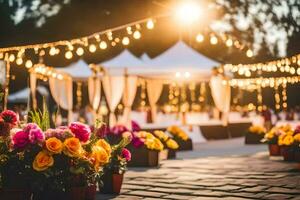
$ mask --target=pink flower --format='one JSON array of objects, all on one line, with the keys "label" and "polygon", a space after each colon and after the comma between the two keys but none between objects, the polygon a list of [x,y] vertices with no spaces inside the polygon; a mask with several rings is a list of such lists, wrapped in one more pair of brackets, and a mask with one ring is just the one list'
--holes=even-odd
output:
[{"label": "pink flower", "polygon": [[104,124],[98,129],[97,129],[96,133],[97,137],[102,138],[106,137],[107,135],[110,131],[108,126]]},{"label": "pink flower", "polygon": [[34,129],[39,128],[37,124],[33,123],[30,123],[26,124],[26,125],[23,129],[23,131],[27,132],[29,135],[29,131],[32,129]]},{"label": "pink flower", "polygon": [[89,139],[91,134],[91,130],[90,127],[82,123],[78,122],[74,122],[70,124],[69,128],[71,131],[75,136],[77,138],[82,142],[87,142]]},{"label": "pink flower", "polygon": [[12,126],[13,126],[17,125],[18,121],[18,115],[14,112],[10,110],[7,110],[3,111],[0,115],[1,117],[4,121],[5,122],[11,125]]},{"label": "pink flower", "polygon": [[55,129],[51,129],[51,128],[47,130],[46,130],[45,134],[45,138],[47,139],[53,137],[55,137],[59,139],[63,140],[70,137],[73,137],[74,135],[70,130],[68,127],[64,126],[61,126]]},{"label": "pink flower", "polygon": [[128,149],[124,148],[123,147],[121,154],[122,157],[126,159],[127,162],[131,160],[131,153]]},{"label": "pink flower", "polygon": [[21,130],[17,131],[12,137],[12,141],[14,149],[15,148],[24,148],[28,143],[29,145],[29,140],[28,133],[24,132],[26,131]]},{"label": "pink flower", "polygon": [[39,143],[44,141],[45,140],[45,136],[43,132],[40,128],[33,128],[35,129],[31,129],[29,132],[28,137],[31,144],[34,144],[38,142]]},{"label": "pink flower", "polygon": [[140,126],[136,121],[132,120],[131,123],[132,131],[137,132],[141,130],[141,127]]},{"label": "pink flower", "polygon": [[111,129],[111,133],[113,133],[115,135],[120,135],[125,132],[129,130],[123,125],[117,125],[115,126]]}]

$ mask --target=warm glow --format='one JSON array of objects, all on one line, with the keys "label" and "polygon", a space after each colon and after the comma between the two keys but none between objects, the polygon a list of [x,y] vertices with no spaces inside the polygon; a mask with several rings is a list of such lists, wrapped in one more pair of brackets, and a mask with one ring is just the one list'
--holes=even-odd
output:
[{"label": "warm glow", "polygon": [[186,78],[188,78],[192,75],[188,72],[185,72],[184,77]]},{"label": "warm glow", "polygon": [[180,78],[181,77],[181,73],[180,72],[176,72],[175,76],[176,78]]},{"label": "warm glow", "polygon": [[100,49],[106,49],[107,47],[107,43],[105,41],[101,41],[99,45]]},{"label": "warm glow", "polygon": [[249,58],[253,57],[253,53],[252,50],[248,49],[250,50],[247,50],[246,54],[248,58],[249,56]]},{"label": "warm glow", "polygon": [[22,58],[17,58],[16,60],[16,64],[19,65],[21,65],[23,62]]},{"label": "warm glow", "polygon": [[214,45],[218,43],[218,38],[215,36],[211,36],[210,41],[211,44]]},{"label": "warm glow", "polygon": [[201,10],[200,5],[194,2],[190,2],[188,3],[184,3],[179,5],[176,10],[176,15],[177,19],[183,23],[188,24],[195,22],[200,19],[201,14]]},{"label": "warm glow", "polygon": [[71,51],[67,51],[65,54],[65,58],[67,59],[71,59],[73,56],[73,55]]},{"label": "warm glow", "polygon": [[147,21],[147,25],[146,25],[148,29],[153,29],[154,27],[154,23],[152,19],[150,19]]},{"label": "warm glow", "polygon": [[141,33],[139,31],[135,31],[133,35],[134,38],[136,39],[140,39],[141,37]]},{"label": "warm glow", "polygon": [[92,43],[89,47],[89,51],[92,53],[94,53],[96,50],[97,49],[95,45],[93,44]]},{"label": "warm glow", "polygon": [[33,64],[31,60],[27,60],[25,64],[26,69],[27,68],[31,68]]},{"label": "warm glow", "polygon": [[234,44],[233,43],[232,39],[228,39],[226,42],[226,46],[230,47]]},{"label": "warm glow", "polygon": [[76,50],[76,54],[79,56],[82,56],[84,53],[84,49],[81,47],[80,47]]},{"label": "warm glow", "polygon": [[51,47],[49,51],[49,55],[52,56],[54,56],[56,53],[56,48],[55,47]]},{"label": "warm glow", "polygon": [[15,60],[15,55],[13,54],[12,53],[9,57],[9,61],[12,62]]},{"label": "warm glow", "polygon": [[122,40],[122,44],[126,46],[129,45],[130,41],[128,37],[124,37]]},{"label": "warm glow", "polygon": [[198,34],[196,37],[196,41],[200,43],[201,42],[203,42],[204,38],[205,37],[201,34]]}]

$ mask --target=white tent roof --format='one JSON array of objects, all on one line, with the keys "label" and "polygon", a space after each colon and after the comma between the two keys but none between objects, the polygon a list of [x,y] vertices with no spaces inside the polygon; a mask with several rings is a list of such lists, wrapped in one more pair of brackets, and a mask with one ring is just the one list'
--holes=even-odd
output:
[{"label": "white tent roof", "polygon": [[147,67],[145,67],[140,70],[135,70],[135,73],[146,76],[168,78],[173,78],[176,72],[183,74],[187,72],[193,76],[198,76],[195,78],[204,78],[206,79],[210,77],[211,69],[212,67],[220,65],[219,63],[199,53],[195,50],[190,47],[182,41],[178,41],[175,45],[168,49],[160,55],[149,61],[146,64]]},{"label": "white tent roof", "polygon": [[92,72],[88,64],[83,60],[81,59],[74,63],[72,63],[68,66],[63,68],[55,68],[56,70],[69,74],[72,78],[76,80],[77,79],[86,79],[92,75]]},{"label": "white tent roof", "polygon": [[142,54],[143,55],[139,58],[144,62],[146,62],[146,63],[150,61],[151,59],[147,53],[146,53]]},{"label": "white tent roof", "polygon": [[[21,90],[9,95],[8,97],[8,101],[10,102],[19,103],[26,103],[28,100],[30,94],[30,90],[29,88],[25,88]],[[41,94],[43,96],[48,97],[49,95],[49,91],[43,86],[37,86],[37,92]]]},{"label": "white tent roof", "polygon": [[126,68],[129,74],[136,74],[132,72],[134,72],[135,71],[130,69],[142,69],[145,67],[145,63],[144,63],[138,58],[132,54],[129,50],[125,49],[125,50],[115,57],[111,59],[99,64],[101,66],[111,73],[115,74],[118,73],[124,73]]}]

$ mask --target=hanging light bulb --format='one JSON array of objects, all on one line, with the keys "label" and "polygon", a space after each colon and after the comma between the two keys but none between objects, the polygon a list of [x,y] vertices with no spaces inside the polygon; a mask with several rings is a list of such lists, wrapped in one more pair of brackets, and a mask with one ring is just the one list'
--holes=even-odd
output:
[{"label": "hanging light bulb", "polygon": [[112,41],[114,42],[111,42],[111,44],[113,47],[116,46],[116,42]]},{"label": "hanging light bulb", "polygon": [[10,62],[14,62],[15,58],[15,56],[16,55],[12,54],[9,56],[9,60]]},{"label": "hanging light bulb", "polygon": [[124,37],[122,40],[122,44],[126,46],[129,45],[130,41],[128,37]]},{"label": "hanging light bulb", "polygon": [[99,45],[100,49],[104,50],[105,49],[107,48],[107,43],[105,41],[101,41]]},{"label": "hanging light bulb", "polygon": [[233,43],[232,39],[229,38],[226,42],[226,46],[230,47],[234,44]]},{"label": "hanging light bulb", "polygon": [[21,65],[23,62],[22,58],[20,57],[16,59],[16,63],[17,65]]},{"label": "hanging light bulb", "polygon": [[134,38],[136,39],[140,39],[141,37],[141,33],[137,30],[136,30],[133,35]]},{"label": "hanging light bulb", "polygon": [[58,55],[60,53],[60,49],[58,48],[56,48],[56,50],[55,54]]},{"label": "hanging light bulb", "polygon": [[71,51],[67,51],[65,54],[65,58],[67,59],[71,59],[73,56],[73,55]]},{"label": "hanging light bulb", "polygon": [[76,53],[78,56],[82,56],[84,53],[84,49],[82,47],[78,47],[80,48],[77,48]]},{"label": "hanging light bulb", "polygon": [[31,60],[27,60],[25,64],[26,69],[27,68],[31,68],[33,64]]},{"label": "hanging light bulb", "polygon": [[89,47],[89,51],[92,53],[94,53],[96,50],[97,49],[95,45],[93,44],[92,43]]},{"label": "hanging light bulb", "polygon": [[247,57],[251,58],[252,56],[253,58],[253,54],[252,50],[248,49],[246,53]]},{"label": "hanging light bulb", "polygon": [[132,33],[132,28],[131,27],[127,27],[126,29],[128,34],[131,35]]},{"label": "hanging light bulb", "polygon": [[217,37],[213,35],[212,37],[211,35],[210,42],[212,45],[216,45],[218,42],[218,38]]},{"label": "hanging light bulb", "polygon": [[117,43],[121,42],[120,41],[120,39],[118,37],[113,40]]},{"label": "hanging light bulb", "polygon": [[196,41],[200,43],[201,42],[203,42],[204,38],[204,36],[203,35],[199,33],[198,35],[197,33],[196,40]]},{"label": "hanging light bulb", "polygon": [[54,56],[56,53],[56,48],[55,47],[51,47],[49,51],[49,55],[52,56]]},{"label": "hanging light bulb", "polygon": [[150,19],[148,20],[146,25],[149,30],[150,28],[150,30],[154,28],[154,23],[152,19]]}]

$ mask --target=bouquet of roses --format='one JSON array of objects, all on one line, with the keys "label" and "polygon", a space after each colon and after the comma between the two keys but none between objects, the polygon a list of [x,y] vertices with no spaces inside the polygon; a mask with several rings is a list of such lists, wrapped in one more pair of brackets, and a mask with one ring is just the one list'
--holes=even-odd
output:
[{"label": "bouquet of roses", "polygon": [[175,139],[180,140],[186,141],[190,138],[188,136],[180,127],[176,126],[171,126],[167,128],[167,131],[171,134],[172,134]]},{"label": "bouquet of roses", "polygon": [[153,134],[158,138],[161,140],[165,147],[167,147],[169,149],[175,150],[179,148],[179,146],[177,142],[168,136],[165,132],[156,130]]}]

